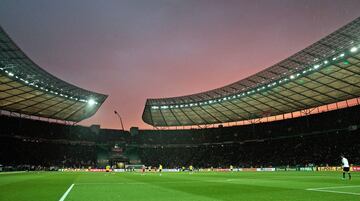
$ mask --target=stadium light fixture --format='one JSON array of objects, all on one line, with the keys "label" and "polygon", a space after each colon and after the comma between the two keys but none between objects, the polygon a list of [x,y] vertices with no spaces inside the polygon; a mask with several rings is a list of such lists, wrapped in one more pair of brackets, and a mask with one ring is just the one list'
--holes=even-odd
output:
[{"label": "stadium light fixture", "polygon": [[[79,99],[69,95],[59,91],[64,91],[64,89],[55,87],[53,85],[42,82],[44,81],[34,80],[36,81],[25,79],[19,75],[14,75],[16,74],[6,69],[12,68],[14,67],[1,67],[0,70],[5,72],[9,77],[13,77],[18,80],[21,81],[27,85],[30,86],[37,88],[43,91],[49,92],[52,94],[59,95],[57,96],[68,98],[73,100],[80,101],[85,103],[89,103],[89,105],[99,104],[95,100],[91,101],[92,100]],[[40,82],[41,84],[41,85],[39,84]],[[45,86],[46,84],[46,88]]]},{"label": "stadium light fixture", "polygon": [[92,106],[96,104],[96,101],[93,99],[89,99],[87,103],[88,103],[89,106]]},{"label": "stadium light fixture", "polygon": [[351,51],[352,53],[357,52],[358,48],[357,47],[353,47],[350,49],[350,53]]},{"label": "stadium light fixture", "polygon": [[[335,61],[341,59],[345,57],[347,52],[343,52],[337,56],[332,57],[327,60],[320,61],[316,64],[311,67],[304,69],[303,70],[282,79],[277,80],[272,83],[254,88],[252,90],[246,91],[240,94],[240,93],[233,95],[227,96],[220,98],[197,103],[193,103],[181,105],[177,105],[173,107],[169,106],[153,106],[150,108],[155,109],[161,109],[174,108],[192,107],[200,105],[200,106],[210,104],[216,104],[216,103],[224,101],[242,97],[248,95],[250,95],[254,93],[274,86],[290,80],[293,80],[299,77],[303,74],[303,75],[314,70],[316,70],[322,67],[327,67],[330,62],[328,61]],[[353,53],[357,52],[360,47],[360,46],[355,46],[348,50],[352,53]],[[345,64],[350,64],[350,62],[346,60],[342,62]],[[318,61],[320,59],[316,58],[315,57],[314,61]],[[283,72],[284,75],[288,74],[288,72]],[[264,81],[260,82],[264,84]],[[335,53],[335,51],[332,52]],[[242,89],[245,90],[247,89]]]}]

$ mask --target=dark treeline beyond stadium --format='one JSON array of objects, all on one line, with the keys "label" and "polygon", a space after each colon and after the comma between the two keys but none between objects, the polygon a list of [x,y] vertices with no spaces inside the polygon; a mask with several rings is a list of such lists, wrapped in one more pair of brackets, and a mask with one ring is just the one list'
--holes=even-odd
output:
[{"label": "dark treeline beyond stadium", "polygon": [[140,130],[132,135],[128,132],[90,127],[67,125],[7,116],[0,116],[0,164],[7,166],[29,167],[34,166],[43,168],[56,167],[71,167],[75,168],[102,167],[108,164],[114,165],[119,162],[157,166],[161,164],[165,167],[171,168],[192,165],[196,167],[227,167],[231,165],[241,167],[299,166],[314,165],[339,165],[339,155],[344,154],[350,158],[352,164],[360,164],[360,158],[358,154],[360,147],[359,129],[360,125],[360,105],[354,107],[287,120],[230,127],[186,130]]}]

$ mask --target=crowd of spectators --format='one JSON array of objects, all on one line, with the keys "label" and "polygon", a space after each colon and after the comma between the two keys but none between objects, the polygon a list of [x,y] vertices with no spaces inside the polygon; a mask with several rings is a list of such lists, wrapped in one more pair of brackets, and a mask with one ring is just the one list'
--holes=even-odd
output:
[{"label": "crowd of spectators", "polygon": [[285,120],[239,126],[202,129],[178,130],[139,130],[135,135],[130,135],[130,132],[107,129],[101,129],[98,125],[90,127],[47,122],[37,120],[0,115],[0,164],[8,166],[35,167],[39,170],[43,167],[64,167],[79,168],[96,167],[100,161],[108,161],[112,151],[113,157],[123,158],[126,154],[148,166],[156,166],[160,164],[168,168],[174,168],[193,165],[195,167],[221,167],[225,168],[231,165],[237,167],[265,167],[288,166],[327,165],[340,165],[340,154],[347,156],[352,164],[360,164],[360,158],[358,154],[360,149],[360,106],[355,106],[350,108]]},{"label": "crowd of spectators", "polygon": [[23,169],[49,169],[50,167],[67,168],[80,168],[97,167],[98,153],[106,149],[110,151],[113,144],[126,143],[131,135],[127,132],[109,129],[102,129],[97,126],[93,126],[89,127],[76,125],[69,125],[53,122],[48,122],[5,115],[0,115],[0,164],[7,166]]},{"label": "crowd of spectators", "polygon": [[155,166],[161,164],[167,167],[179,167],[192,165],[196,167],[229,167],[230,165],[242,167],[263,167],[286,166],[329,165],[340,165],[340,154],[346,155],[352,164],[360,164],[360,158],[358,154],[360,150],[360,140],[359,136],[360,132],[360,117],[359,115],[360,109],[359,105],[355,107],[291,119],[280,121],[240,126],[205,129],[181,130],[142,130],[136,138],[139,146],[142,162],[148,165]]}]

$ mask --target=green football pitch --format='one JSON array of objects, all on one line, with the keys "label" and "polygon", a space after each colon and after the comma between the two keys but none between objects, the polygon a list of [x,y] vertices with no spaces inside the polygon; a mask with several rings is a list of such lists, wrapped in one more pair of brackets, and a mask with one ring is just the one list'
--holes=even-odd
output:
[{"label": "green football pitch", "polygon": [[224,200],[235,201],[241,200],[282,201],[343,201],[360,200],[360,174],[354,173],[351,181],[341,179],[341,172],[229,172],[225,173],[205,172],[201,173],[197,172],[192,174],[186,173],[163,173],[160,177],[159,173],[148,173],[144,175],[140,173],[108,173],[80,172],[76,173],[64,172],[25,172],[21,173],[0,173],[0,201],[116,201],[120,200],[129,201],[206,201]]}]

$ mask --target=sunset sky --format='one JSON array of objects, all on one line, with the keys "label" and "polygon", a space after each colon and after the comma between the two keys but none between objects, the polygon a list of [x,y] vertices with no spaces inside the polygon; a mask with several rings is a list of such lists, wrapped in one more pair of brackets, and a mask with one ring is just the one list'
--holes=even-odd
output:
[{"label": "sunset sky", "polygon": [[119,122],[112,110],[117,110],[122,116],[126,130],[135,125],[141,128],[151,128],[141,120],[146,98],[155,98],[185,95],[213,89],[239,80],[270,66],[313,43],[354,19],[360,16],[360,0],[354,0],[182,0],[62,0],[58,1],[44,0],[0,0],[0,24],[27,55],[43,68],[61,79],[86,89],[110,95],[97,113],[91,118],[82,122],[83,125],[99,124],[104,128],[120,128]]}]

